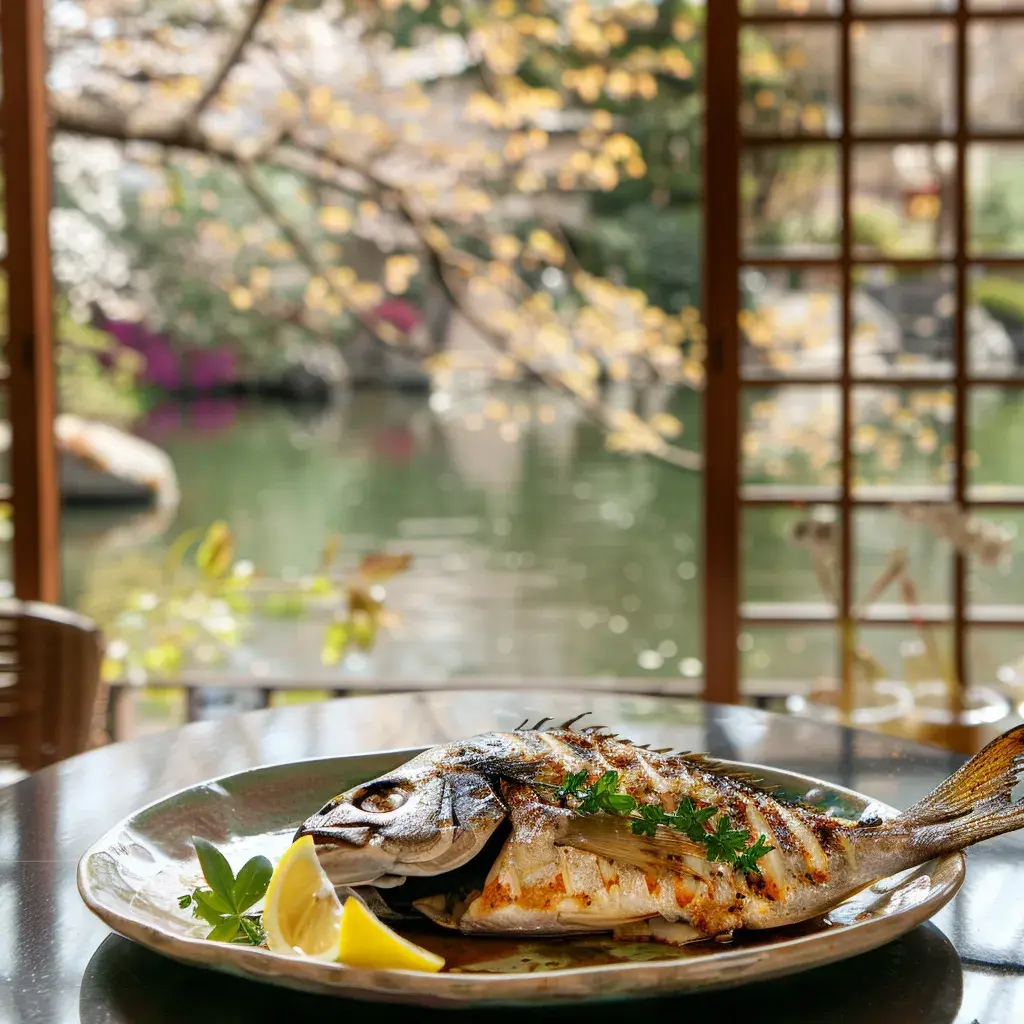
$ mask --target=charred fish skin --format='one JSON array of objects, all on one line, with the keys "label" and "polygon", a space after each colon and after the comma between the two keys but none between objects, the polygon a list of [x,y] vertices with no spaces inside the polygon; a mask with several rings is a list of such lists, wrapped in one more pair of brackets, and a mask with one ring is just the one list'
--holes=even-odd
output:
[{"label": "charred fish skin", "polygon": [[[337,882],[440,875],[470,861],[507,818],[512,828],[479,893],[418,903],[426,914],[469,933],[549,935],[585,931],[610,931],[677,942],[745,929],[775,928],[819,916],[877,879],[1024,825],[1024,809],[1010,801],[1024,754],[1024,725],[998,738],[935,791],[897,819],[868,825],[842,820],[779,797],[703,755],[653,751],[618,738],[599,727],[575,729],[568,723],[560,728],[485,733],[464,742],[433,748],[392,772],[341,795],[304,823],[298,834],[312,834],[327,872]],[[773,850],[758,860],[758,871],[745,871],[708,859],[706,850],[662,826],[652,840],[633,835],[626,820],[605,813],[584,818],[556,800],[556,790],[570,774],[584,772],[590,785],[608,771],[617,772],[620,792],[673,813],[686,798],[766,840]]]}]

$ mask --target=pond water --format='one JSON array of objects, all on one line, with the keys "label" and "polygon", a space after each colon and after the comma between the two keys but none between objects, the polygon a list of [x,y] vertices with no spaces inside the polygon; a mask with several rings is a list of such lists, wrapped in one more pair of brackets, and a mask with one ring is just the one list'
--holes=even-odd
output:
[{"label": "pond water", "polygon": [[[261,574],[295,576],[314,572],[326,536],[340,534],[343,566],[372,551],[409,552],[414,568],[387,584],[387,601],[402,619],[368,655],[354,654],[339,668],[325,669],[319,662],[323,622],[269,621],[247,638],[232,674],[308,680],[311,686],[357,686],[360,677],[434,681],[455,677],[701,677],[701,483],[698,474],[606,451],[600,431],[548,396],[521,392],[484,402],[480,414],[457,416],[425,395],[361,391],[320,412],[226,401],[163,405],[138,430],[170,452],[179,474],[183,500],[170,521],[112,511],[68,510],[64,522],[65,599],[72,605],[114,604],[159,563],[178,534],[222,518],[235,531],[236,557],[250,559]],[[816,602],[823,598],[810,551],[791,542],[791,530],[809,511],[783,508],[750,512],[744,529],[745,598],[757,602]],[[922,603],[943,604],[949,592],[950,559],[941,543],[887,511],[863,512],[857,521],[858,591],[864,593],[896,543],[909,547],[911,569]],[[791,682],[832,672],[836,645],[832,630],[815,627],[802,630],[756,629],[740,638],[747,675]],[[1024,404],[1012,396],[989,407],[974,439],[997,461],[1005,478],[1024,480],[1024,467],[1006,453],[1023,450]],[[1024,588],[1006,567],[982,572],[974,582],[977,599],[991,605],[1024,601]],[[882,629],[875,641],[887,671],[899,675],[915,633],[908,627]],[[689,394],[678,410],[688,443],[698,445],[699,399]],[[1024,527],[1020,514],[997,515],[1013,531]]]}]

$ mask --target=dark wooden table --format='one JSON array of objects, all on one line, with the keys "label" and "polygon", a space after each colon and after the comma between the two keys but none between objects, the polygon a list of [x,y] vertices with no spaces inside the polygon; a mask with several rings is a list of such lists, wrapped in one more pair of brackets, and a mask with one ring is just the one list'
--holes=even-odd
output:
[{"label": "dark wooden table", "polygon": [[[495,728],[512,728],[527,715],[565,717],[590,708],[595,719],[640,742],[708,751],[719,756],[795,770],[855,788],[896,806],[910,805],[954,769],[963,759],[937,749],[743,708],[711,706],[683,699],[623,697],[577,692],[458,692],[354,698],[208,721],[79,756],[0,791],[0,1023],[80,1022],[88,1024],[132,1024],[195,1021],[237,1024],[358,1020],[362,1015],[397,1012],[302,995],[173,964],[110,933],[80,902],[75,883],[76,863],[91,842],[135,808],[199,780],[273,762],[431,744]],[[990,842],[970,852],[967,882],[955,901],[932,922],[880,950],[799,976],[725,992],[631,1005],[529,1012],[532,1018],[622,1021],[627,1013],[652,1021],[709,1021],[733,1024],[848,1022],[916,1022],[997,1024],[1024,1021],[1024,834]],[[487,1012],[489,1021],[522,1019],[525,1011]],[[405,1008],[400,1017],[433,1020],[438,1014]]]}]

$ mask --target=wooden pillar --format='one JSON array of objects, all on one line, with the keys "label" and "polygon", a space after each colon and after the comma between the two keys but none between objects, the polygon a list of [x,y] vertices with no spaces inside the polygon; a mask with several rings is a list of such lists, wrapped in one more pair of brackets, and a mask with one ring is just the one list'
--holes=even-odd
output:
[{"label": "wooden pillar", "polygon": [[715,0],[706,5],[704,164],[703,316],[707,331],[706,383],[703,409],[704,469],[704,698],[711,701],[734,702],[739,700],[740,552],[739,304],[739,19],[738,0]]},{"label": "wooden pillar", "polygon": [[44,0],[6,0],[0,5],[3,87],[3,162],[7,249],[6,270],[8,295],[7,358],[9,369],[7,404],[11,427],[10,471],[14,508],[13,571],[16,596],[24,600],[60,601],[59,494],[54,436],[55,402],[53,344],[53,310],[48,226],[50,203],[50,166],[45,83]]}]

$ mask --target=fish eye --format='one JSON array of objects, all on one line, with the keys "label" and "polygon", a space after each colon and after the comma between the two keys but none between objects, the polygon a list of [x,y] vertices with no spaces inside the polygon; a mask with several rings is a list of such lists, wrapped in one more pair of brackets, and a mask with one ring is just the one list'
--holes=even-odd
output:
[{"label": "fish eye", "polygon": [[381,813],[395,810],[401,807],[407,800],[407,796],[405,792],[398,788],[390,789],[376,789],[366,794],[359,799],[357,805],[360,810]]}]

